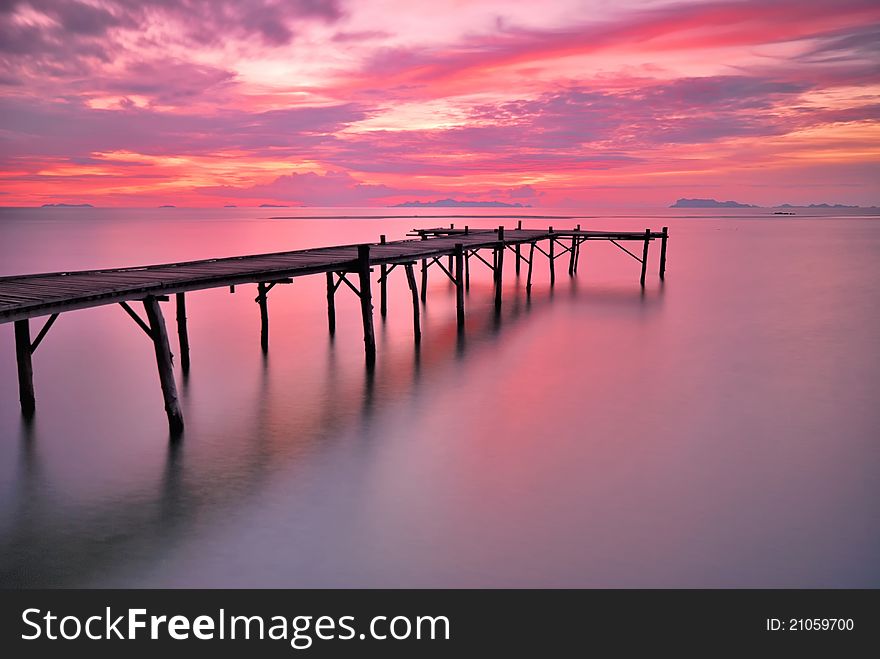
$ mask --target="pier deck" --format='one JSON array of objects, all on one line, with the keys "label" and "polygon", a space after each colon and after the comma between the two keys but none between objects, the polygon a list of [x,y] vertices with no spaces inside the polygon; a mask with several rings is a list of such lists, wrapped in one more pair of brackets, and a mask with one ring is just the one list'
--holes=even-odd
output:
[{"label": "pier deck", "polygon": [[[459,325],[464,325],[464,292],[469,286],[470,259],[476,258],[494,272],[496,306],[500,308],[504,253],[513,251],[517,277],[522,263],[528,267],[527,291],[530,291],[535,250],[547,257],[552,285],[555,280],[555,260],[568,253],[568,274],[576,274],[581,245],[591,240],[610,241],[641,264],[640,284],[644,287],[649,242],[661,239],[660,278],[665,274],[667,230],[634,232],[545,229],[522,229],[519,222],[516,228],[479,229],[447,227],[413,230],[411,239],[386,242],[384,235],[378,243],[350,245],[135,267],[0,277],[0,323],[14,322],[21,406],[26,417],[34,414],[34,403],[31,356],[61,312],[119,303],[154,343],[166,408],[173,433],[182,430],[183,420],[177,401],[168,334],[159,304],[175,294],[181,365],[185,373],[190,366],[186,325],[185,292],[256,283],[261,316],[261,344],[264,351],[268,349],[268,292],[277,284],[291,283],[294,277],[325,273],[327,280],[328,321],[331,334],[335,331],[335,292],[343,283],[360,297],[367,365],[375,363],[371,282],[373,267],[380,269],[380,313],[386,313],[386,284],[389,273],[399,266],[404,268],[413,299],[414,339],[420,341],[418,290],[413,266],[421,261],[421,301],[425,301],[428,271],[435,264],[457,287],[456,303]],[[32,341],[29,318],[50,316]],[[619,243],[629,241],[643,243],[641,257]],[[142,301],[147,319],[142,319],[128,303]],[[493,255],[484,259],[480,250],[490,250]],[[446,266],[441,257],[449,257]]]}]

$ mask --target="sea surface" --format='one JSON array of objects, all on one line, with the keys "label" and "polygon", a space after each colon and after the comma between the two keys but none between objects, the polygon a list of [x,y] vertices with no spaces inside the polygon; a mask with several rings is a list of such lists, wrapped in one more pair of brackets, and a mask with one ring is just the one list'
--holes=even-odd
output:
[{"label": "sea surface", "polygon": [[[514,218],[427,216],[558,215],[567,218],[526,219],[523,226],[642,230],[670,227],[666,283],[657,278],[659,243],[652,244],[647,288],[638,285],[639,264],[609,242],[584,245],[578,276],[569,278],[564,256],[551,289],[546,258],[537,257],[532,296],[506,259],[502,312],[494,314],[490,271],[473,260],[465,332],[456,330],[454,288],[432,267],[420,351],[413,346],[410,297],[402,270],[391,273],[388,319],[376,318],[378,357],[374,375],[365,372],[358,299],[344,287],[337,294],[338,333],[328,336],[323,276],[304,277],[269,293],[270,352],[262,354],[254,285],[187,293],[192,367],[186,379],[175,364],[186,427],[182,441],[170,443],[152,346],[121,308],[108,306],[62,314],[34,355],[37,414],[29,425],[19,415],[12,325],[0,324],[0,586],[94,587],[880,587],[880,219],[853,210],[796,210],[797,216],[773,216],[765,210],[375,209],[4,209],[0,210],[0,275],[158,263],[404,237],[410,228],[446,224],[513,227]],[[174,352],[173,306],[165,305]]]}]

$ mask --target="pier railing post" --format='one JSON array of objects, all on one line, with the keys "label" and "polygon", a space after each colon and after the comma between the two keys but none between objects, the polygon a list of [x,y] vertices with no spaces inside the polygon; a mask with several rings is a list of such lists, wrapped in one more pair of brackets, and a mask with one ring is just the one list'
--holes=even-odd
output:
[{"label": "pier railing post", "polygon": [[181,367],[184,374],[189,372],[190,365],[189,346],[186,314],[185,293],[180,292],[176,294],[176,316],[179,345],[181,356]]},{"label": "pier railing post", "polygon": [[326,272],[326,279],[328,314],[328,326],[331,337],[335,335],[336,325],[335,296],[336,287],[334,281],[334,277],[333,272]]},{"label": "pier railing post", "polygon": [[407,262],[404,266],[409,287],[411,291],[413,308],[413,318],[414,340],[417,346],[421,340],[420,317],[420,308],[418,292],[413,265]]},{"label": "pier railing post", "polygon": [[[515,273],[518,278],[520,275],[521,263],[520,265],[521,257],[521,246],[518,241],[515,246]],[[518,220],[516,228],[518,231],[522,229],[522,221]]]},{"label": "pier railing post", "polygon": [[[387,284],[388,266],[383,263],[380,267],[380,313],[383,318],[387,315]],[[386,237],[384,234],[380,236],[380,244],[386,244]]]},{"label": "pier railing post", "polygon": [[641,268],[640,283],[641,287],[644,288],[645,284],[646,273],[648,258],[650,239],[650,229],[645,229],[645,235]]},{"label": "pier railing post", "polygon": [[14,328],[19,388],[19,395],[22,414],[27,418],[33,417],[35,409],[35,400],[33,380],[32,357],[31,345],[28,319],[14,321]]},{"label": "pier railing post", "polygon": [[370,245],[358,245],[358,260],[357,264],[359,279],[360,298],[364,332],[365,354],[368,367],[372,367],[375,363],[376,353],[376,346],[373,322],[373,312],[370,271]]},{"label": "pier railing post", "polygon": [[668,227],[662,227],[661,250],[660,256],[659,275],[661,280],[665,279],[666,260],[666,256],[668,233]]},{"label": "pier railing post", "polygon": [[260,307],[261,325],[261,348],[264,353],[268,353],[269,327],[267,301],[267,284],[261,281],[258,285],[258,292],[257,301]]},{"label": "pier railing post", "polygon": [[184,426],[183,417],[180,407],[173,373],[172,358],[165,321],[157,298],[153,296],[147,296],[143,301],[151,333],[165,408],[171,433],[176,435],[182,431]]},{"label": "pier railing post", "polygon": [[464,260],[463,245],[460,243],[455,245],[454,249],[455,273],[456,299],[457,323],[459,327],[463,327],[465,322],[464,295]]}]

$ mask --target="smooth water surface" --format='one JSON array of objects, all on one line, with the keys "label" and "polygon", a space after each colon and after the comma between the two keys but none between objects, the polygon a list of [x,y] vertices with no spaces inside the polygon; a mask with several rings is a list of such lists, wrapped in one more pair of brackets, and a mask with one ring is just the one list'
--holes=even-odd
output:
[{"label": "smooth water surface", "polygon": [[[872,217],[760,217],[756,211],[704,213],[638,212],[574,220],[528,220],[524,225],[638,230],[670,226],[667,282],[657,280],[658,244],[652,245],[647,289],[638,286],[639,264],[607,242],[585,245],[577,278],[567,277],[567,256],[558,261],[556,287],[550,288],[546,258],[537,258],[531,299],[506,258],[503,310],[493,313],[491,274],[474,260],[465,334],[456,331],[454,290],[438,269],[432,268],[420,351],[413,347],[409,290],[401,269],[390,276],[388,318],[375,318],[379,353],[375,375],[365,373],[358,300],[343,287],[337,297],[338,332],[328,337],[323,276],[304,277],[270,292],[270,352],[261,354],[255,285],[187,294],[192,367],[187,379],[176,373],[187,425],[183,441],[170,444],[151,343],[117,305],[62,314],[34,356],[37,415],[29,426],[19,417],[12,325],[0,325],[0,584],[17,586],[620,587],[880,586],[880,408],[876,391],[880,378],[880,221]],[[268,219],[277,215],[365,215],[379,210],[281,209],[151,210],[7,209],[0,211],[0,275],[175,261],[403,237],[408,229],[448,222],[490,227],[515,219]],[[173,307],[164,305],[175,352]],[[423,209],[401,209],[400,214],[431,214]],[[449,214],[490,214],[457,208]]]}]

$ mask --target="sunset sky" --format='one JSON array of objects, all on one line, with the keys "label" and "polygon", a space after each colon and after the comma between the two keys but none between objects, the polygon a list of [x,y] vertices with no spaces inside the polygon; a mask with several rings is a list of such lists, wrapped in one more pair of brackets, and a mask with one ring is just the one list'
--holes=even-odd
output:
[{"label": "sunset sky", "polygon": [[690,2],[615,0],[455,0],[424,2],[409,0],[5,0],[0,3],[0,161],[0,206],[35,205],[50,202],[87,203],[103,206],[213,206],[269,203],[321,206],[382,206],[407,200],[464,199],[516,202],[544,207],[666,206],[679,197],[711,197],[764,205],[830,202],[880,206],[880,5],[877,0],[753,0]]}]

